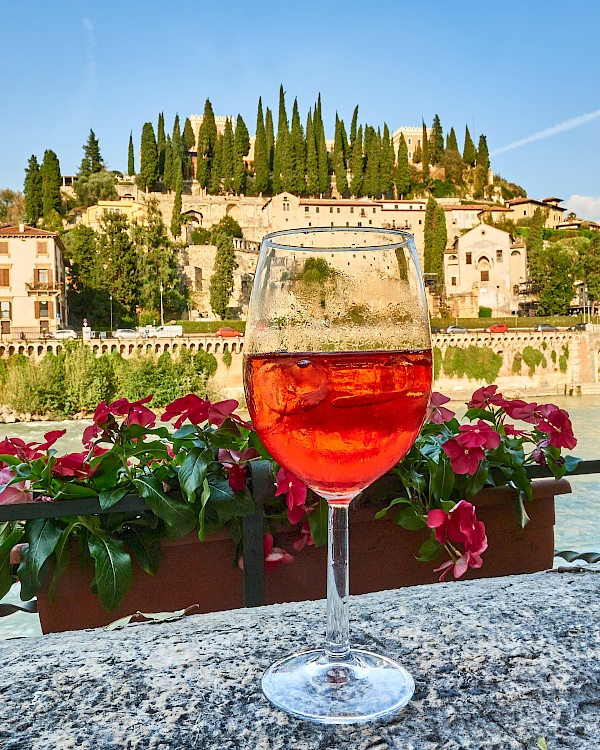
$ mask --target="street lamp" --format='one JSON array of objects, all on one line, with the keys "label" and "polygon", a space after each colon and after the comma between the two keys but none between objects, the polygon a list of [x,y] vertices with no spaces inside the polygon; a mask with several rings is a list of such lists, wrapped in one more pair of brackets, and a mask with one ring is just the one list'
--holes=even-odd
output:
[{"label": "street lamp", "polygon": [[163,298],[163,285],[161,281],[160,288],[160,314],[161,326],[165,325],[164,324],[164,319]]},{"label": "street lamp", "polygon": [[110,298],[110,330],[111,336],[112,338],[113,324],[113,297],[111,293]]}]

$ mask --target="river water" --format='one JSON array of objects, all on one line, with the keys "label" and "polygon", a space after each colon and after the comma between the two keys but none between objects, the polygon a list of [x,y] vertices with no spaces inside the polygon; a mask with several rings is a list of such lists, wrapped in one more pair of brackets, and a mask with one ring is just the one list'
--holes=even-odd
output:
[{"label": "river water", "polygon": [[[580,552],[600,552],[600,475],[590,475],[569,478],[573,494],[556,497],[555,549],[560,550],[574,550]],[[600,394],[575,397],[562,397],[558,396],[538,401],[551,401],[570,413],[578,446],[571,453],[585,460],[600,459]],[[46,422],[0,425],[0,439],[6,436],[17,436],[27,441],[41,441],[44,433],[54,429],[67,429],[67,434],[55,445],[60,453],[82,450],[81,436],[89,421],[68,421],[58,423]],[[16,613],[0,620],[0,639],[41,635],[37,616],[27,613]],[[18,586],[14,586],[2,602],[20,604]],[[460,412],[462,404],[447,404]]]}]

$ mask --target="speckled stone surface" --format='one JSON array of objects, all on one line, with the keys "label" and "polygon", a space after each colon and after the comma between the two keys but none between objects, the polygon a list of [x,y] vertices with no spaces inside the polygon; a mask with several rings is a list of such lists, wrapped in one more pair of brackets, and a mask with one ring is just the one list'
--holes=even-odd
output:
[{"label": "speckled stone surface", "polygon": [[301,722],[271,708],[259,690],[260,675],[271,662],[294,649],[319,644],[324,632],[324,602],[302,603],[188,617],[173,623],[136,625],[120,631],[86,631],[7,641],[0,643],[0,749],[5,750],[131,750],[135,749],[170,750],[238,749],[259,750],[401,750],[535,750],[538,737],[545,737],[549,749],[596,750],[600,747],[600,567],[590,567],[583,572],[548,572],[534,575],[414,588],[355,597],[350,605],[353,643],[386,654],[402,663],[416,677],[415,699],[397,715],[371,724],[329,727]]}]

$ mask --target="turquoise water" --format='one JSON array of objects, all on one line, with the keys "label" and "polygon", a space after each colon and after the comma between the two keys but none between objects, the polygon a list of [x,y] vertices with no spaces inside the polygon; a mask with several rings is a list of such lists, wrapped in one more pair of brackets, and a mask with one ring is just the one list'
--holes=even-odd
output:
[{"label": "turquoise water", "polygon": [[[573,493],[556,497],[556,508],[555,547],[560,550],[591,551],[600,552],[600,474],[570,478]],[[580,397],[555,397],[543,400],[555,403],[570,412],[578,444],[572,454],[587,460],[600,459],[600,396],[584,396]],[[44,433],[54,429],[67,429],[67,433],[56,446],[60,452],[78,451],[82,449],[81,434],[90,421],[66,421],[61,423],[22,423],[10,425],[0,425],[0,439],[6,436],[18,436],[28,441],[41,440]],[[0,639],[41,635],[37,616],[26,613],[18,613],[0,619]],[[19,604],[19,593],[17,584],[3,601]],[[448,405],[458,410],[462,404]]]}]

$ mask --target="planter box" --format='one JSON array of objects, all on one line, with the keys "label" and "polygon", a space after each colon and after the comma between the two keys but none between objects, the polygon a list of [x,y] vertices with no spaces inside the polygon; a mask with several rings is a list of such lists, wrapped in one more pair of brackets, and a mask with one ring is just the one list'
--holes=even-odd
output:
[{"label": "planter box", "polygon": [[[113,612],[105,612],[90,589],[91,571],[71,569],[58,580],[56,604],[50,603],[45,588],[37,597],[42,628],[44,633],[101,626],[137,611],[155,612],[179,610],[198,603],[200,612],[216,611],[244,606],[244,573],[235,566],[235,546],[225,533],[216,534],[201,543],[193,533],[176,542],[163,542],[163,561],[155,578],[135,567],[132,588],[123,603]],[[489,547],[483,557],[483,568],[469,571],[463,579],[531,573],[552,567],[554,550],[554,496],[571,492],[569,482],[563,480],[537,480],[533,484],[533,501],[526,507],[531,520],[525,530],[520,529],[514,513],[515,491],[506,487],[485,489],[473,499],[478,518],[486,524]],[[415,561],[420,545],[428,536],[427,529],[421,532],[409,531],[397,526],[390,518],[376,520],[372,517],[383,505],[369,504],[350,511],[350,588],[353,595],[437,582],[439,574],[432,572],[445,558],[431,564]],[[308,547],[295,554],[294,564],[283,564],[264,576],[264,604],[324,598],[326,594],[326,546],[318,548]],[[277,536],[277,545],[293,553],[294,534],[287,531]],[[382,483],[374,492],[381,497]]]}]

